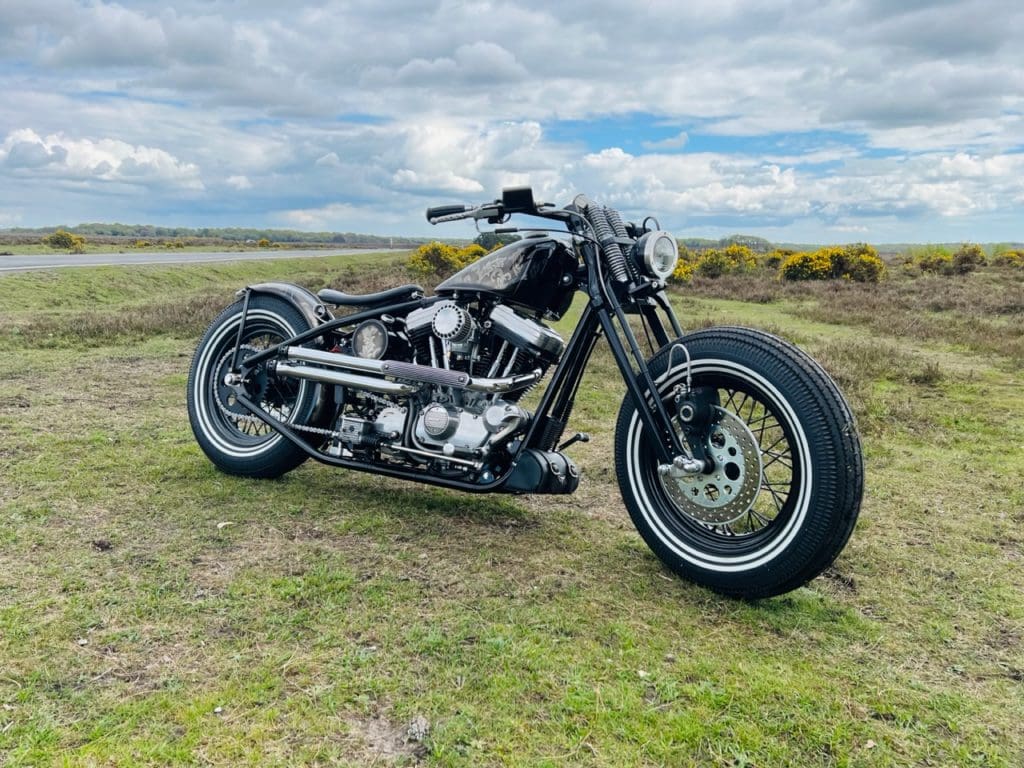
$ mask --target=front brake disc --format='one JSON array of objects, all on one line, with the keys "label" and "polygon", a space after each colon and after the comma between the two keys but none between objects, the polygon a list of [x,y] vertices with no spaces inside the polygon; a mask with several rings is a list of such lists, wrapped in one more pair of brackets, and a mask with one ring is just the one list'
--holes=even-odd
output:
[{"label": "front brake disc", "polygon": [[707,450],[714,460],[715,466],[712,472],[679,477],[658,475],[665,492],[681,512],[701,523],[713,525],[729,524],[742,518],[752,506],[761,488],[763,467],[760,446],[747,425],[740,417],[720,407],[714,406],[715,413],[709,432]]}]

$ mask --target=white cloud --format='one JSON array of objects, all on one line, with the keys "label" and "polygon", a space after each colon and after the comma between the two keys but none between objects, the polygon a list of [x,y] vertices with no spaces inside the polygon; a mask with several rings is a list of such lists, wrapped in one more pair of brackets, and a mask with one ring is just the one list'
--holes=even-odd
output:
[{"label": "white cloud", "polygon": [[61,37],[58,43],[46,52],[45,60],[57,66],[122,66],[137,67],[141,64],[157,64],[162,60],[167,46],[167,41],[162,24],[159,20],[117,5],[100,2],[77,9],[78,20],[74,27]]},{"label": "white cloud", "polygon": [[198,166],[183,162],[164,150],[143,145],[132,145],[116,139],[74,139],[58,134],[41,137],[31,129],[19,129],[9,133],[0,146],[0,164],[15,174],[30,173],[76,181],[97,182],[122,182],[142,184],[161,184],[188,189],[202,189]]},{"label": "white cloud", "polygon": [[681,149],[685,147],[689,140],[689,136],[686,131],[682,131],[675,136],[660,140],[654,141],[645,141],[641,144],[645,149],[654,151],[661,150],[668,150]]},{"label": "white cloud", "polygon": [[[363,0],[301,8],[278,3],[211,3],[199,0],[120,4],[101,0],[5,0],[0,12],[0,126],[31,126],[31,132],[10,130],[0,150],[0,181],[17,179],[20,196],[36,190],[47,211],[62,205],[69,220],[84,206],[81,193],[119,195],[112,207],[138,203],[123,190],[146,184],[152,210],[178,210],[182,191],[205,196],[196,212],[307,217],[314,222],[362,218],[364,231],[393,222],[403,231],[417,231],[424,203],[490,197],[507,183],[531,183],[545,199],[565,202],[579,189],[634,210],[649,209],[681,226],[695,220],[742,228],[745,216],[760,226],[875,227],[877,223],[979,221],[986,211],[1012,222],[1022,203],[1020,154],[1024,146],[1024,61],[1018,53],[1024,6],[1008,0],[897,3],[857,0],[842,3],[656,0],[628,10],[613,1],[499,4],[494,0],[377,3]],[[640,114],[661,122],[658,132],[617,135],[603,120]],[[0,207],[30,204],[0,183]]]}]

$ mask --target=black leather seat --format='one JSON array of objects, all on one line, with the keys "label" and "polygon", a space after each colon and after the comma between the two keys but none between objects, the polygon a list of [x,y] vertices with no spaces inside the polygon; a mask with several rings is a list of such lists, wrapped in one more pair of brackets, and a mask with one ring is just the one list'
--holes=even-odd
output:
[{"label": "black leather seat", "polygon": [[423,288],[417,285],[406,285],[374,293],[361,295],[348,294],[341,291],[330,289],[321,289],[317,295],[320,300],[326,303],[338,306],[374,306],[407,301],[422,297],[424,293]]}]

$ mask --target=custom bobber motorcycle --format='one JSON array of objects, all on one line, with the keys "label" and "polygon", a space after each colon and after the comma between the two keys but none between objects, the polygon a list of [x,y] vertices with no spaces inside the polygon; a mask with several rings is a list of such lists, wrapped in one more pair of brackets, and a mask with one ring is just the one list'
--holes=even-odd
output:
[{"label": "custom bobber motorcycle", "polygon": [[[863,486],[862,453],[851,410],[831,379],[809,356],[777,337],[751,329],[724,326],[684,334],[664,290],[678,257],[676,240],[649,217],[639,224],[625,222],[617,212],[580,195],[564,208],[536,202],[530,188],[510,188],[498,200],[477,206],[447,205],[426,210],[432,224],[468,218],[504,226],[514,214],[545,220],[543,229],[498,228],[524,235],[439,284],[432,297],[413,284],[362,296],[326,289],[315,295],[293,284],[271,283],[247,286],[207,329],[191,365],[187,397],[192,430],[205,454],[224,472],[251,477],[277,477],[311,458],[335,466],[477,493],[573,493],[581,475],[566,451],[586,434],[567,435],[577,390],[599,337],[605,337],[626,387],[615,430],[615,466],[623,501],[644,541],[675,573],[725,594],[753,598],[785,593],[807,582],[832,563],[850,536],[858,514]],[[578,290],[588,297],[568,342],[544,323],[564,315]],[[523,397],[548,377],[532,411]]]}]

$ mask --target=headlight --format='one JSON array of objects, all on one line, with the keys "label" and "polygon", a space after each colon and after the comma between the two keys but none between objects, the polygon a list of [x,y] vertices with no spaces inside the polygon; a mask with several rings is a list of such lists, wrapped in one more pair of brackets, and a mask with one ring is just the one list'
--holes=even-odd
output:
[{"label": "headlight", "polygon": [[678,260],[678,247],[676,241],[672,235],[664,231],[655,231],[644,234],[639,241],[637,247],[642,256],[644,267],[651,276],[661,280],[668,278],[672,273]]}]

